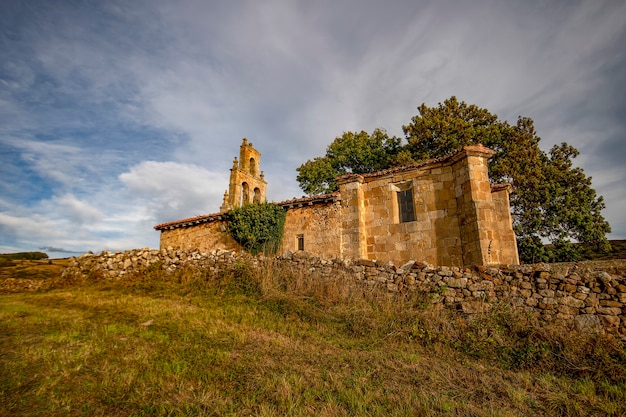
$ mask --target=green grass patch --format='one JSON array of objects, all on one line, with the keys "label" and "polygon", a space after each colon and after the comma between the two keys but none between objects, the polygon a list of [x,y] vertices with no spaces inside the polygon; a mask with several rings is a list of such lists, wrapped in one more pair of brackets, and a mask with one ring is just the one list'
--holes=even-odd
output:
[{"label": "green grass patch", "polygon": [[205,272],[182,270],[169,274],[156,270],[118,280],[68,286],[47,291],[0,295],[0,415],[41,416],[148,416],[161,415],[350,416],[361,415],[408,416],[625,415],[626,407],[625,355],[623,343],[605,336],[572,336],[557,328],[539,328],[531,319],[503,307],[470,320],[448,311],[424,308],[426,301],[420,296],[392,295],[355,286],[348,280],[323,281],[278,264],[255,270],[248,264],[239,264],[215,277]]}]

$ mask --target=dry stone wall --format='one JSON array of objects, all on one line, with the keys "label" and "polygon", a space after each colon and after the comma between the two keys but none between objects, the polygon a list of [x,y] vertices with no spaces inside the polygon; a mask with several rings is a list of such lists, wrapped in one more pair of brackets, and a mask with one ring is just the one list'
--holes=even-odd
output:
[{"label": "dry stone wall", "polygon": [[283,263],[286,267],[300,268],[314,279],[348,276],[364,285],[381,287],[391,292],[403,292],[420,291],[429,293],[434,307],[443,307],[456,309],[466,314],[477,314],[488,310],[499,302],[506,302],[533,313],[546,322],[560,321],[568,324],[578,331],[601,331],[615,334],[626,340],[626,260],[575,263],[522,265],[493,268],[478,267],[474,268],[434,267],[424,262],[410,261],[399,267],[390,262],[380,263],[373,260],[331,260],[314,257],[305,252],[291,252],[276,258],[252,258],[247,254],[222,250],[206,252],[174,250],[170,248],[158,250],[150,250],[146,248],[118,253],[104,252],[98,255],[88,254],[72,259],[64,273],[64,278],[79,275],[85,278],[96,276],[112,279],[123,279],[125,275],[148,268],[158,268],[170,271],[183,267],[206,268],[213,272],[223,270],[244,259],[258,264],[269,261]]}]

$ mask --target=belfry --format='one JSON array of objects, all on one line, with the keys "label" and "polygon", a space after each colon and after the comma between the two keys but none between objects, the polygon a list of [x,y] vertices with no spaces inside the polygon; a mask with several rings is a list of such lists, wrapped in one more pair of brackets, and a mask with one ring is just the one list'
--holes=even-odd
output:
[{"label": "belfry", "polygon": [[252,143],[248,143],[247,138],[243,138],[240,148],[239,161],[236,156],[233,161],[233,165],[230,171],[230,176],[229,189],[224,193],[224,197],[220,212],[223,213],[227,212],[233,208],[242,206],[249,203],[266,201],[266,189],[267,183],[264,178],[264,174],[260,169],[260,158],[261,154],[253,147]]}]

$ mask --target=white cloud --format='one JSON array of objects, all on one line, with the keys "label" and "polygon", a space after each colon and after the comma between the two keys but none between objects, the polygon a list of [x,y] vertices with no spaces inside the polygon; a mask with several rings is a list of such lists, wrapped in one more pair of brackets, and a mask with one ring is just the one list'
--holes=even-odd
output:
[{"label": "white cloud", "polygon": [[81,224],[88,224],[103,220],[104,214],[97,208],[85,201],[81,201],[71,194],[66,194],[59,197],[54,197],[51,201],[51,205],[55,206],[74,222]]},{"label": "white cloud", "polygon": [[168,162],[144,161],[119,176],[120,181],[127,187],[128,193],[147,205],[150,215],[159,220],[168,221],[219,211],[224,191],[228,188],[228,176],[224,173],[214,173],[196,165]]}]

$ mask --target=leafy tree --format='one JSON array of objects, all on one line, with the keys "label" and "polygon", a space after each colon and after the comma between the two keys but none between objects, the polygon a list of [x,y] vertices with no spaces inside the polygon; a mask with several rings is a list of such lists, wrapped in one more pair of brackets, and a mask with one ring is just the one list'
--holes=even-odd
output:
[{"label": "leafy tree", "polygon": [[371,135],[364,131],[358,133],[350,132],[345,132],[341,137],[337,137],[327,148],[325,156],[315,158],[304,163],[297,170],[298,174],[297,179],[302,189],[308,194],[322,194],[331,192],[337,189],[335,178],[348,173],[369,173],[388,168],[396,164],[396,158],[401,148],[400,139],[388,136],[384,130],[376,129]]},{"label": "leafy tree", "polygon": [[234,208],[226,214],[229,232],[234,239],[248,251],[255,255],[261,252],[268,254],[272,254],[277,251],[282,240],[286,215],[285,209],[272,203],[254,203]]},{"label": "leafy tree", "polygon": [[[521,242],[531,243],[535,246],[539,237],[552,241],[564,257],[573,257],[573,253],[566,245],[571,239],[609,250],[609,246],[605,234],[610,232],[610,226],[600,213],[605,206],[602,197],[598,197],[591,185],[591,178],[586,176],[583,170],[573,166],[573,160],[579,153],[575,148],[565,143],[554,146],[547,154],[539,148],[540,139],[536,134],[532,118],[519,117],[515,127],[500,120],[485,109],[458,101],[454,96],[435,107],[430,108],[423,104],[418,108],[419,114],[413,118],[411,123],[403,128],[408,141],[407,148],[415,159],[435,158],[455,153],[464,146],[482,144],[497,152],[489,163],[490,177],[493,182],[512,181],[516,188],[511,197],[511,206],[515,232]],[[523,250],[520,254],[523,260],[528,261]]]},{"label": "leafy tree", "polygon": [[575,148],[565,143],[555,146],[547,153],[539,148],[540,139],[535,131],[533,120],[526,117],[519,117],[516,124],[512,125],[486,110],[451,97],[436,107],[418,106],[418,113],[403,129],[407,142],[403,146],[398,138],[389,138],[383,130],[376,130],[371,136],[364,132],[357,134],[347,132],[328,147],[326,156],[308,161],[299,168],[298,180],[302,189],[309,194],[332,191],[337,187],[333,178],[348,172],[363,173],[432,158],[444,157],[458,152],[464,146],[482,144],[496,152],[489,162],[490,179],[495,182],[512,182],[516,188],[510,199],[514,229],[518,238],[521,259],[525,261],[546,260],[550,255],[539,247],[543,238],[553,242],[564,257],[574,257],[573,253],[564,242],[575,240],[606,250],[611,249],[605,236],[611,228],[600,213],[605,207],[602,196],[598,197],[591,185],[591,178],[586,176],[582,169],[573,166],[572,160],[579,154]]}]

